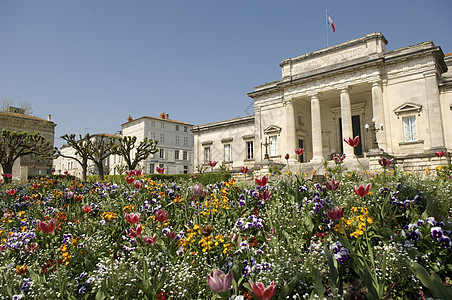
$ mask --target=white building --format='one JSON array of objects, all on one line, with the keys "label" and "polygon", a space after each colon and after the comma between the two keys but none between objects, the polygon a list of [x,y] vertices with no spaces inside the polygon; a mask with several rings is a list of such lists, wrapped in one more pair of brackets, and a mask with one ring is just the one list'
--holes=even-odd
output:
[{"label": "white building", "polygon": [[140,163],[145,173],[155,173],[157,167],[165,169],[165,173],[170,174],[185,174],[193,172],[193,134],[191,131],[194,125],[187,123],[169,119],[169,115],[165,113],[161,113],[160,118],[145,116],[134,120],[129,116],[127,123],[122,124],[122,134],[125,136],[137,136],[137,144],[145,138],[158,140],[157,147],[159,151]]},{"label": "white building", "polygon": [[[259,169],[263,162],[266,150],[272,163],[285,164],[284,154],[289,153],[291,165],[296,163],[294,149],[301,147],[305,149],[302,160],[308,168],[320,166],[322,161],[331,159],[333,154],[347,154],[347,163],[352,164],[356,155],[371,168],[378,168],[377,159],[384,156],[393,158],[407,170],[420,169],[441,163],[434,153],[452,148],[452,74],[447,67],[452,65],[452,56],[445,56],[440,48],[430,41],[386,52],[387,41],[381,33],[373,33],[366,36],[337,45],[285,60],[281,62],[282,78],[276,81],[257,86],[248,95],[254,99],[254,115],[195,127],[195,165],[205,163],[208,158],[226,163],[235,168],[254,164],[254,169]],[[344,138],[360,136],[361,143],[354,149],[344,143]],[[253,145],[253,154],[249,153],[250,140]],[[443,157],[442,163],[447,163]]]}]

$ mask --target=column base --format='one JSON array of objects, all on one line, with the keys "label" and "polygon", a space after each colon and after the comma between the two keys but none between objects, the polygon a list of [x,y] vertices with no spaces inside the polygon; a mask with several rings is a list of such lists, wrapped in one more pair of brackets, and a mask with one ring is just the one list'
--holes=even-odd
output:
[{"label": "column base", "polygon": [[325,159],[322,157],[313,157],[310,161],[310,162],[315,163],[322,163]]}]

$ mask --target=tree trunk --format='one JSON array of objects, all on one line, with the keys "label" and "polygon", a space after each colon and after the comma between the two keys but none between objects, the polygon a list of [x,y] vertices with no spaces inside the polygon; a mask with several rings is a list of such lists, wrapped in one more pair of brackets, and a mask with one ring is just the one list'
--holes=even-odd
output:
[{"label": "tree trunk", "polygon": [[[2,164],[3,174],[10,174],[12,175],[13,164],[14,163],[4,163],[6,164]],[[11,177],[8,177],[4,176],[3,178],[5,183],[9,184],[12,180],[12,176]]]},{"label": "tree trunk", "polygon": [[87,173],[88,165],[88,161],[87,159],[83,159],[82,162],[82,182],[86,182]]},{"label": "tree trunk", "polygon": [[99,180],[102,181],[104,180],[104,171],[102,162],[101,160],[100,164],[96,164],[98,169],[99,175]]}]

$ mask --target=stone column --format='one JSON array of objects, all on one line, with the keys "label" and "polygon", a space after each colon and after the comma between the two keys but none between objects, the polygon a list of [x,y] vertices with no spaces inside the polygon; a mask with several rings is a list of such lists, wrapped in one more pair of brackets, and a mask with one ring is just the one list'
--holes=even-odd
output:
[{"label": "stone column", "polygon": [[[286,121],[286,143],[287,153],[289,153],[290,161],[292,162],[296,162],[296,160],[294,150],[298,148],[297,145],[296,123],[295,122],[294,101],[295,100],[291,99],[285,103],[286,107],[285,109]],[[282,156],[286,154],[281,152]]]},{"label": "stone column", "polygon": [[[436,72],[429,72],[424,74],[426,87],[427,105],[427,116],[429,124],[429,129],[421,133],[422,127],[419,133],[423,136],[428,136],[427,131],[430,135],[430,141],[431,145],[430,147],[434,150],[441,150],[445,147],[443,126],[441,109],[439,96],[438,81],[436,76]],[[417,121],[417,126],[421,125]],[[422,117],[422,111],[421,114]]]},{"label": "stone column", "polygon": [[[341,111],[342,133],[343,139],[354,138],[353,133],[352,123],[351,106],[349,92],[349,88],[343,88],[340,92]],[[346,154],[346,157],[350,158],[354,157],[354,148],[350,146],[342,140],[344,154]]]},{"label": "stone column", "polygon": [[321,124],[321,117],[320,104],[317,95],[311,95],[311,115],[312,135],[313,157],[311,162],[320,162],[324,160],[323,155],[322,135]]},{"label": "stone column", "polygon": [[376,133],[376,138],[379,148],[386,151],[386,132],[385,127],[386,127],[384,115],[383,102],[382,86],[380,81],[375,81],[377,82],[372,82],[372,100],[373,116],[376,120],[376,126],[380,127],[380,122],[384,125],[383,129]]},{"label": "stone column", "polygon": [[263,160],[262,147],[261,142],[263,133],[261,127],[261,108],[256,106],[254,106],[254,118],[255,116],[254,125],[254,136],[255,134],[253,149],[254,151],[253,156],[254,154],[254,159],[255,163],[257,163]]}]

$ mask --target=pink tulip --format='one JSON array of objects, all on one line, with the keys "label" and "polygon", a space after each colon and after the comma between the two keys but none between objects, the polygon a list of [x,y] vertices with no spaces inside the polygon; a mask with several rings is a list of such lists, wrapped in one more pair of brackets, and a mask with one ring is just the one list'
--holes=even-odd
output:
[{"label": "pink tulip", "polygon": [[130,176],[126,176],[125,178],[125,180],[128,184],[132,184],[134,181],[134,177],[129,175]]},{"label": "pink tulip", "polygon": [[163,174],[165,169],[164,167],[160,168],[161,167],[156,167],[156,170],[159,174]]},{"label": "pink tulip", "polygon": [[359,187],[355,186],[354,185],[354,190],[356,194],[360,197],[362,197],[366,196],[369,192],[371,185],[370,183],[365,186],[361,184]]},{"label": "pink tulip", "polygon": [[248,167],[241,167],[241,173],[243,174],[247,174],[249,170]]},{"label": "pink tulip", "polygon": [[347,139],[344,138],[344,140],[348,145],[352,147],[356,147],[359,143],[359,136],[357,136],[353,139],[350,137]]},{"label": "pink tulip", "polygon": [[29,245],[25,245],[24,247],[26,251],[32,253],[36,251],[38,247],[38,244],[35,242],[30,243]]},{"label": "pink tulip", "polygon": [[263,177],[259,179],[260,178],[255,178],[255,182],[260,186],[264,187],[268,182],[268,175],[267,175],[263,176]]},{"label": "pink tulip", "polygon": [[135,188],[139,189],[143,187],[143,183],[140,181],[138,180],[134,182],[134,184]]},{"label": "pink tulip", "polygon": [[336,164],[342,163],[346,157],[345,153],[344,155],[343,153],[340,157],[338,154],[334,154],[333,157],[334,160]]},{"label": "pink tulip", "polygon": [[294,150],[297,155],[300,156],[303,154],[304,150],[304,148],[298,148],[300,149],[296,149]]},{"label": "pink tulip", "polygon": [[160,222],[162,223],[165,222],[168,217],[168,212],[166,211],[161,210],[161,209],[156,212],[156,219]]},{"label": "pink tulip", "polygon": [[446,154],[446,151],[441,151],[439,152],[435,152],[435,155],[439,158],[440,158]]},{"label": "pink tulip", "polygon": [[133,225],[139,222],[141,218],[141,214],[139,213],[131,213],[129,214],[125,214],[125,218],[127,222]]},{"label": "pink tulip", "polygon": [[230,290],[232,285],[233,275],[231,271],[226,275],[223,271],[217,269],[213,269],[210,274],[209,273],[206,277],[207,281],[210,287],[214,293],[219,293],[224,291],[228,291]]},{"label": "pink tulip", "polygon": [[336,181],[335,182],[335,178],[334,180],[333,178],[331,183],[328,181],[325,182],[325,185],[328,190],[333,191],[333,192],[338,190],[340,186],[340,182]]},{"label": "pink tulip", "polygon": [[383,167],[385,168],[389,166],[392,162],[394,160],[387,159],[384,157],[382,157],[382,158],[378,160],[379,164]]},{"label": "pink tulip", "polygon": [[336,207],[332,210],[334,211],[329,211],[327,212],[328,218],[329,218],[334,221],[338,221],[339,220],[343,217],[345,208],[342,206],[340,207]]},{"label": "pink tulip", "polygon": [[87,204],[83,206],[82,209],[85,213],[89,213],[92,209],[92,207]]},{"label": "pink tulip", "polygon": [[56,220],[53,218],[52,218],[49,223],[47,223],[42,221],[38,221],[37,224],[39,229],[48,234],[53,232],[55,230],[56,226]]},{"label": "pink tulip", "polygon": [[146,236],[142,236],[143,241],[147,244],[150,245],[151,245],[155,244],[157,236],[156,238],[156,235],[152,236],[154,237]]},{"label": "pink tulip", "polygon": [[276,286],[272,280],[271,284],[266,288],[261,282],[254,284],[250,281],[249,280],[249,284],[253,292],[259,300],[270,300],[273,296],[274,295],[276,290]]},{"label": "pink tulip", "polygon": [[132,227],[128,230],[126,230],[127,235],[133,238],[136,238],[141,235],[142,229],[141,223]]},{"label": "pink tulip", "polygon": [[203,186],[201,184],[197,184],[193,187],[193,191],[195,195],[202,195],[204,191]]}]

